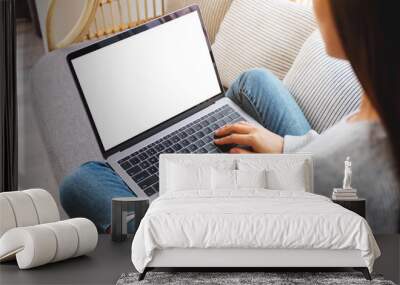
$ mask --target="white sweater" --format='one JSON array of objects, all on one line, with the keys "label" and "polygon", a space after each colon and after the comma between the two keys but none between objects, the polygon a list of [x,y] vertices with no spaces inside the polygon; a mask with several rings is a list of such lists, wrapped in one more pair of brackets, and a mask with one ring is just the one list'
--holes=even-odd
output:
[{"label": "white sweater", "polygon": [[352,162],[352,187],[357,189],[359,197],[366,199],[366,217],[374,233],[389,233],[400,232],[400,190],[386,134],[381,124],[372,122],[363,122],[347,123],[348,115],[337,124],[319,135],[313,130],[303,136],[284,136],[284,153],[308,152],[313,154],[314,164],[314,192],[330,197],[334,187],[341,187],[344,173],[344,160],[350,155]]}]

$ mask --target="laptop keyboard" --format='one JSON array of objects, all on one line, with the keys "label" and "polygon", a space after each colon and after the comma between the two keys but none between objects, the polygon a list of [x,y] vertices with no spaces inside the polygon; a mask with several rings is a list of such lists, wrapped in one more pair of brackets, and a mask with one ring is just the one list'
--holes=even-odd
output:
[{"label": "laptop keyboard", "polygon": [[222,151],[217,147],[213,143],[215,131],[224,125],[246,120],[228,105],[225,105],[196,120],[132,154],[118,161],[119,165],[124,169],[149,197],[159,192],[159,178],[158,174],[159,166],[159,155],[162,153],[221,153]]}]

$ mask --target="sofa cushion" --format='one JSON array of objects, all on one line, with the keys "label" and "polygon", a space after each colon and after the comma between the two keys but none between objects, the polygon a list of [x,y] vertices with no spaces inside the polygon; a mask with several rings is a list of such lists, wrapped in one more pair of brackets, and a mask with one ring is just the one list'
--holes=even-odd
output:
[{"label": "sofa cushion", "polygon": [[319,31],[315,31],[304,44],[300,52],[293,65],[284,79],[284,83],[299,105],[309,122],[312,128],[318,132],[322,132],[337,122],[344,116],[357,109],[359,105],[362,89],[350,65],[347,61],[333,59],[326,54],[324,44]]},{"label": "sofa cushion", "polygon": [[167,12],[172,12],[181,8],[191,5],[195,4],[199,5],[202,15],[208,34],[211,43],[213,43],[221,22],[223,19],[233,0],[168,0],[166,3]]},{"label": "sofa cushion", "polygon": [[312,32],[317,28],[312,11],[309,7],[284,0],[239,0],[233,2],[230,7],[222,22],[214,44],[213,49],[223,85],[229,87],[233,80],[241,73],[251,68],[260,67],[264,67],[270,70],[281,79],[285,76],[297,55],[304,42]]}]

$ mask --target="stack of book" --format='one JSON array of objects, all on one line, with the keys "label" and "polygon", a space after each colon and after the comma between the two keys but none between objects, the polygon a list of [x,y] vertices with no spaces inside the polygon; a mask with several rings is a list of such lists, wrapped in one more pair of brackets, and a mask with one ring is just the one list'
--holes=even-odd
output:
[{"label": "stack of book", "polygon": [[358,198],[356,189],[350,189],[334,188],[332,195],[332,199],[335,200],[357,200]]}]

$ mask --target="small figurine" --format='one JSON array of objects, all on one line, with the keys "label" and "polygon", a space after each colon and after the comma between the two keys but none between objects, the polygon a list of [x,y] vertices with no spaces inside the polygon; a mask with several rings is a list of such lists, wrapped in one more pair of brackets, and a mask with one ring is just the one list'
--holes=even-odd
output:
[{"label": "small figurine", "polygon": [[357,189],[352,188],[351,184],[352,182],[352,163],[350,157],[347,157],[344,163],[345,167],[344,171],[344,175],[342,188],[335,188],[333,189],[332,198],[334,200],[357,200],[358,198],[357,193]]},{"label": "small figurine", "polygon": [[344,171],[343,188],[345,190],[350,190],[352,189],[351,185],[352,175],[352,163],[349,156],[348,158],[347,156],[345,163],[344,161],[345,167]]}]

